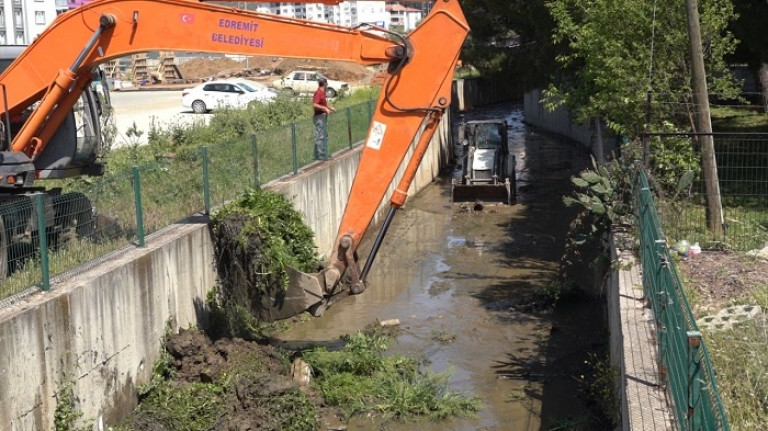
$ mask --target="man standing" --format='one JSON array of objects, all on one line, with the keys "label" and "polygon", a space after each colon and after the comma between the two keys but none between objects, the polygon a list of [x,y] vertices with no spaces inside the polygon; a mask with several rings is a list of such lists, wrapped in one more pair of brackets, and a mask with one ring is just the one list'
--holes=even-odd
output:
[{"label": "man standing", "polygon": [[328,106],[326,94],[327,82],[326,78],[319,78],[318,83],[319,87],[314,94],[313,99],[314,115],[313,120],[316,128],[315,132],[314,155],[314,160],[325,160],[327,147],[327,115],[337,110]]}]

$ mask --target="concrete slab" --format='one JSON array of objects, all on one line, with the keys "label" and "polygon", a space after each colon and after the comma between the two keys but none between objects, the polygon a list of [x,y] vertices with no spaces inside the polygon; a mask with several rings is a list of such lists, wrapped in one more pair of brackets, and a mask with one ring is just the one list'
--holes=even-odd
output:
[{"label": "concrete slab", "polygon": [[665,390],[659,386],[655,325],[652,310],[644,306],[641,272],[641,265],[630,251],[619,251],[617,254],[623,268],[618,271],[618,297],[623,351],[621,353],[621,368],[623,372],[623,420],[622,431],[675,431],[673,415],[669,407]]}]

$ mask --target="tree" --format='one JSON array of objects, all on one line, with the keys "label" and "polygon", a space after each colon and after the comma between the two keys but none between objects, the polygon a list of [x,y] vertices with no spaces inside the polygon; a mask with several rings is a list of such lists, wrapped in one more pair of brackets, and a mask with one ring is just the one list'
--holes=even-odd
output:
[{"label": "tree", "polygon": [[[654,95],[653,111],[657,129],[668,121],[677,129],[688,129],[692,126],[690,107],[690,60],[685,5],[684,1],[610,0],[551,0],[548,5],[555,23],[554,41],[568,44],[569,52],[559,56],[557,62],[569,69],[570,74],[554,83],[545,92],[547,104],[551,107],[563,104],[569,108],[577,121],[585,121],[593,117],[603,118],[614,131],[634,137],[644,130],[647,92],[651,91]],[[737,97],[737,87],[722,58],[734,50],[736,42],[732,34],[727,31],[727,25],[735,18],[731,0],[703,0],[701,6],[701,27],[710,93],[718,93],[728,97]]]},{"label": "tree", "polygon": [[520,91],[546,87],[560,67],[555,60],[558,53],[565,49],[565,44],[555,44],[552,38],[554,23],[544,0],[462,0],[461,3],[471,30],[461,56],[464,63],[474,65],[484,76],[503,79],[516,85]]},{"label": "tree", "polygon": [[765,20],[768,15],[768,1],[742,0],[733,0],[734,8],[738,18],[730,23],[729,28],[739,41],[737,48],[729,58],[732,63],[747,64],[759,81],[762,91],[764,105],[768,106],[768,34],[765,30]]}]

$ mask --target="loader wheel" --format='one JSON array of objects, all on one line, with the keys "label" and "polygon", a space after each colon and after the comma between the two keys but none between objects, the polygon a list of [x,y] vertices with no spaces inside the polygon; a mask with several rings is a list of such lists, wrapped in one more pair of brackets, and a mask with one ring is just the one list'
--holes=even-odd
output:
[{"label": "loader wheel", "polygon": [[207,108],[205,103],[201,100],[197,100],[192,103],[192,109],[194,113],[199,114],[203,114],[207,112]]},{"label": "loader wheel", "polygon": [[90,238],[93,234],[95,229],[94,224],[93,209],[89,198],[81,193],[73,192],[63,194],[53,197],[53,203],[56,216],[56,225],[61,228],[62,232],[68,232],[75,233],[78,238]]}]

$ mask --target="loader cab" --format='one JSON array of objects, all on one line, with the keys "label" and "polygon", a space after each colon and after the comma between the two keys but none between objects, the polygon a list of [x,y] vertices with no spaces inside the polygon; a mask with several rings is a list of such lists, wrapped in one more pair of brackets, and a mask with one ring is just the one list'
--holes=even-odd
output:
[{"label": "loader cab", "polygon": [[479,203],[500,203],[508,205],[514,201],[516,195],[514,157],[510,157],[508,143],[508,125],[505,120],[483,120],[464,122],[459,126],[459,134],[461,141],[459,168],[452,179],[452,203],[476,202],[475,209],[482,209],[485,205]]},{"label": "loader cab", "polygon": [[[33,163],[40,179],[51,179],[64,178],[82,175],[103,175],[103,166],[97,162],[104,144],[102,134],[103,122],[108,116],[111,104],[108,87],[100,84],[105,82],[103,69],[100,67],[94,70],[95,78],[89,90],[83,92],[81,97],[39,157]],[[0,87],[0,120],[0,151],[9,151],[13,139],[31,113],[36,105],[32,105],[16,118],[8,118],[3,103],[3,88]],[[23,45],[0,45],[0,73],[4,72],[27,47]]]},{"label": "loader cab", "polygon": [[469,122],[465,135],[468,141],[468,169],[467,173],[473,182],[494,182],[504,176],[508,155],[507,136],[507,128],[505,122]]}]

